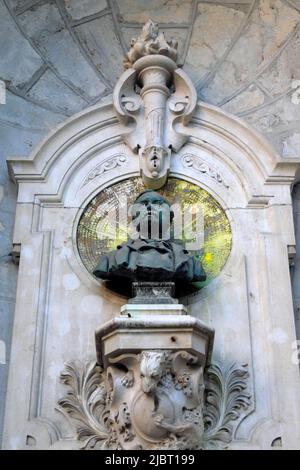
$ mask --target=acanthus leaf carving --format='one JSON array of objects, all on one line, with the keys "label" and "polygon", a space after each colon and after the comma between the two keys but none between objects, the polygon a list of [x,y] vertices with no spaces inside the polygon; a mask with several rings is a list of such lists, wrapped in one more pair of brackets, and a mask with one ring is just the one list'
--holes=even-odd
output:
[{"label": "acanthus leaf carving", "polygon": [[227,367],[223,368],[215,364],[211,365],[206,371],[205,390],[205,404],[204,418],[205,430],[204,437],[206,448],[226,448],[233,438],[233,434],[235,429],[233,423],[237,421],[243,412],[246,412],[251,403],[251,396],[247,390],[248,369],[246,364],[239,366],[234,363]]},{"label": "acanthus leaf carving", "polygon": [[112,360],[112,364],[105,372],[93,362],[85,364],[78,362],[66,364],[66,369],[61,375],[61,380],[69,389],[67,395],[59,401],[59,407],[71,420],[75,426],[78,440],[82,442],[83,449],[204,449],[219,449],[226,448],[233,438],[235,427],[234,425],[251,404],[251,397],[247,390],[248,371],[246,365],[231,364],[228,368],[222,368],[215,364],[204,371],[196,357],[184,351],[174,352],[166,350],[151,350],[135,354],[124,354]]},{"label": "acanthus leaf carving", "polygon": [[68,394],[58,402],[59,409],[70,418],[76,429],[76,433],[77,439],[83,443],[82,449],[87,449],[96,448],[100,449],[105,448],[110,438],[109,431],[107,427],[108,412],[106,408],[106,396],[107,392],[104,383],[104,379],[103,370],[93,362],[83,363],[79,361],[66,364],[65,368],[60,377],[61,382],[68,387]]}]

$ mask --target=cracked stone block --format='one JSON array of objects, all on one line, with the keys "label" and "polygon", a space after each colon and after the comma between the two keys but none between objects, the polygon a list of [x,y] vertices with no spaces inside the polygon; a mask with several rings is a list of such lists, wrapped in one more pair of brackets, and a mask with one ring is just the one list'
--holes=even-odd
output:
[{"label": "cracked stone block", "polygon": [[81,18],[92,15],[101,11],[107,8],[107,0],[63,0],[64,5],[67,11],[72,17],[75,20],[81,19]]},{"label": "cracked stone block", "polygon": [[85,57],[67,29],[55,4],[40,4],[33,10],[29,10],[22,14],[18,18],[27,35],[32,39],[43,56],[50,62],[67,84],[74,88],[80,95],[90,99],[94,99],[100,96],[105,90],[105,86],[96,72]]},{"label": "cracked stone block", "polygon": [[[12,258],[6,255],[10,253],[12,249],[10,245],[9,250],[5,250],[5,253],[0,256],[4,256],[0,263],[0,284],[1,282],[0,299],[4,296],[5,298],[10,299],[14,301],[16,293],[17,279],[18,270],[16,265],[13,264]],[[4,253],[4,248],[2,248],[1,253]]]},{"label": "cracked stone block", "polygon": [[191,38],[190,44],[184,68],[194,82],[200,81],[204,74],[210,71],[214,65],[222,56],[230,44],[232,39],[245,15],[240,11],[219,5],[199,4]]},{"label": "cracked stone block", "polygon": [[87,103],[82,99],[63,83],[48,69],[45,74],[41,77],[28,94],[28,96],[38,101],[47,103],[51,102],[51,106],[55,107],[59,110],[65,111],[70,115],[79,111],[87,107]]},{"label": "cracked stone block", "polygon": [[275,59],[280,48],[284,46],[290,35],[295,29],[300,18],[300,14],[293,8],[279,0],[263,0],[257,3],[247,25],[243,30],[239,38],[223,63],[217,72],[214,78],[209,84],[205,91],[204,96],[210,99],[216,93],[224,98],[228,97],[242,86],[251,81],[274,59]]},{"label": "cracked stone block", "polygon": [[248,89],[241,93],[227,103],[221,107],[226,111],[235,114],[241,113],[242,112],[256,107],[264,103],[265,99],[265,95],[260,89],[255,86],[251,85]]},{"label": "cracked stone block", "polygon": [[0,261],[1,265],[0,274],[1,293],[9,291],[10,276],[7,274],[11,273],[10,265],[12,260],[8,255],[12,250],[12,242],[11,242],[14,225],[14,218],[15,220],[14,212],[12,212],[5,210],[6,202],[4,199],[3,203],[0,202]]},{"label": "cracked stone block", "polygon": [[32,76],[42,65],[43,61],[20,32],[16,26],[5,5],[1,1],[0,6],[0,34],[1,56],[1,60],[0,79],[10,81],[14,87],[29,80]]},{"label": "cracked stone block", "polygon": [[[292,272],[292,285],[294,300],[294,307],[295,315],[298,321],[298,337],[300,340],[300,254],[299,249],[296,252],[296,257],[295,264],[294,268]],[[294,217],[295,228],[296,242],[300,243],[300,184],[298,183],[293,192]]]},{"label": "cracked stone block", "polygon": [[124,54],[117,37],[111,17],[106,16],[94,20],[76,27],[75,29],[81,40],[89,52],[95,65],[103,74],[113,87],[123,70],[123,58]]},{"label": "cracked stone block", "polygon": [[131,0],[118,0],[118,6],[121,21],[128,22],[132,22],[145,23],[150,18],[154,21],[162,23],[187,23],[190,19],[192,4],[192,0],[171,0],[167,1],[163,0],[152,0],[150,3],[149,0],[139,0],[138,2],[134,2]]}]

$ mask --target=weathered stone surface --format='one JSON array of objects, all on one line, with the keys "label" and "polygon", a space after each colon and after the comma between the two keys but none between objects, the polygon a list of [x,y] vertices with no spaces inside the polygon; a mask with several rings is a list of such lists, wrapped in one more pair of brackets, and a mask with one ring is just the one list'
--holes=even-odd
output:
[{"label": "weathered stone surface", "polygon": [[61,81],[57,78],[55,74],[48,69],[46,72],[31,89],[28,94],[28,96],[42,103],[47,103],[47,99],[51,99],[51,105],[70,115],[76,113],[86,106],[86,101],[75,93]]},{"label": "weathered stone surface", "polygon": [[84,96],[92,99],[100,96],[105,90],[104,84],[78,48],[66,27],[54,3],[49,4],[40,4],[33,10],[29,10],[19,16],[19,20],[26,33],[34,42],[39,50],[47,60],[51,62],[55,68],[64,79],[68,83]]},{"label": "weathered stone surface", "polygon": [[123,54],[120,44],[113,26],[112,20],[110,16],[106,16],[76,27],[75,30],[79,35],[81,40],[89,52],[96,67],[101,70],[111,85],[113,85],[119,77],[123,70],[122,62]]},{"label": "weathered stone surface", "polygon": [[[294,305],[295,321],[297,334],[297,338],[300,339],[300,251],[297,246],[296,257],[291,272],[292,279],[292,283],[294,299]],[[298,183],[295,187],[293,191],[294,211],[295,230],[297,242],[300,238],[300,184]]]},{"label": "weathered stone surface", "polygon": [[43,62],[37,53],[33,49],[22,35],[16,26],[13,20],[9,14],[3,2],[0,2],[0,34],[1,60],[0,79],[7,80],[16,86],[29,80],[34,73],[42,66]]},{"label": "weathered stone surface", "polygon": [[265,99],[265,95],[259,88],[254,85],[250,85],[247,90],[239,94],[234,98],[224,105],[222,108],[231,113],[237,114],[243,111],[251,109],[264,103]]},{"label": "weathered stone surface", "polygon": [[12,331],[12,327],[14,315],[14,301],[12,300],[5,299],[0,296],[0,419],[0,443],[2,440],[2,422],[5,410],[5,402],[7,382],[9,368],[10,358],[11,335]]},{"label": "weathered stone surface", "polygon": [[133,2],[130,0],[118,0],[118,5],[120,14],[123,21],[128,22],[132,22],[145,23],[150,18],[154,21],[164,23],[175,23],[188,22],[190,19],[192,0],[171,0],[167,1],[161,0],[153,0],[150,2],[147,0],[140,0],[137,2]]},{"label": "weathered stone surface", "polygon": [[163,282],[161,283],[157,282],[151,283],[145,282],[147,283],[132,283],[132,298],[129,299],[129,304],[177,304],[178,300],[174,298],[175,296],[175,283],[171,282],[172,283]]},{"label": "weathered stone surface", "polygon": [[[178,64],[181,64],[184,50],[188,34],[188,28],[177,29],[176,27],[172,28],[160,28],[160,30],[164,32],[165,37],[167,41],[171,41],[173,39],[178,41]],[[121,26],[121,30],[128,50],[129,50],[130,46],[131,39],[138,36],[140,32],[140,25],[137,25],[135,28],[123,26]]]},{"label": "weathered stone surface", "polygon": [[[11,141],[12,147],[7,146],[6,155],[19,153],[20,154],[28,154],[28,149],[30,152],[33,143],[37,142],[41,134],[48,132],[58,123],[67,118],[67,116],[62,112],[55,113],[46,108],[41,107],[9,92],[6,93],[6,105],[0,106],[0,120],[12,128],[14,128],[21,132],[28,132],[30,142],[27,143],[27,147],[22,147],[22,140],[18,141],[13,135]],[[5,145],[8,145],[9,139],[5,138]],[[35,134],[39,134],[38,138]]]},{"label": "weathered stone surface", "polygon": [[[112,331],[102,331],[110,343],[107,354],[112,356],[129,345],[137,351],[156,348],[174,349],[175,345],[192,348],[191,324],[185,324],[185,319],[193,316],[216,330],[214,357],[227,367],[238,358],[240,364],[249,363],[249,391],[256,400],[235,423],[233,447],[238,448],[257,447],[267,449],[278,436],[291,448],[299,446],[299,370],[291,361],[291,343],[295,338],[287,249],[294,241],[289,180],[292,184],[296,165],[278,159],[270,147],[238,119],[205,103],[200,103],[187,130],[191,138],[182,150],[173,153],[171,173],[204,186],[221,201],[229,216],[234,237],[231,255],[219,276],[194,295],[187,298],[188,315],[180,315],[171,334],[155,345],[150,339],[157,337],[153,332],[167,326],[172,315],[156,315],[154,319],[123,316],[117,320],[123,328],[124,335],[109,336]],[[6,407],[5,448],[26,447],[24,436],[33,436],[37,448],[48,447],[60,437],[51,426],[31,417],[40,416],[54,423],[63,439],[71,435],[62,418],[55,410],[55,405],[62,394],[56,379],[64,361],[95,358],[93,333],[97,326],[106,323],[116,327],[115,317],[126,298],[110,293],[87,272],[76,252],[76,223],[88,201],[113,181],[131,177],[139,173],[139,161],[127,147],[115,139],[129,131],[127,123],[115,125],[117,121],[111,98],[107,98],[97,106],[83,111],[50,137],[46,144],[28,160],[11,160],[10,164],[20,184],[14,241],[22,244],[12,363],[18,363],[18,368],[11,368],[10,388]],[[126,154],[127,162],[88,181],[88,175],[107,161],[108,156]],[[201,172],[198,167],[185,165],[185,155],[192,155],[221,173],[221,181]],[[140,328],[141,337],[130,336],[129,326]],[[22,383],[22,406],[14,406],[20,402],[18,383]],[[216,392],[222,389],[223,379],[219,377]],[[233,380],[236,389],[241,390],[240,380]],[[43,201],[42,211],[36,202],[38,198]],[[270,360],[270,355],[276,357],[276,365]],[[283,374],[290,387],[281,381]],[[268,422],[268,430],[261,424]]]},{"label": "weathered stone surface", "polygon": [[3,410],[10,356],[10,345],[14,312],[18,268],[13,264],[11,256],[7,256],[12,250],[12,234],[14,222],[17,188],[8,178],[6,159],[8,155],[21,155],[30,153],[34,145],[41,140],[44,135],[66,116],[53,113],[7,92],[7,105],[0,105],[0,139],[1,143],[0,154],[0,310],[0,340],[4,340],[6,347],[6,364],[0,366],[0,443],[2,439]]},{"label": "weathered stone surface", "polygon": [[[109,365],[110,359],[124,353],[138,353],[153,349],[167,349],[173,351],[185,350],[190,354],[196,355],[203,366],[209,364],[213,350],[214,336],[214,330],[199,320],[188,315],[165,314],[157,315],[144,315],[141,310],[141,315],[137,315],[132,318],[126,318],[124,315],[116,317],[106,323],[101,325],[95,332],[97,359],[98,364],[105,367]],[[180,305],[173,306],[169,309],[180,310]],[[141,305],[142,309],[146,306]],[[148,310],[151,311],[151,305]]]},{"label": "weathered stone surface", "polygon": [[[217,72],[214,79],[202,92],[203,97],[214,103],[221,101],[220,98],[224,99],[237,90],[244,84],[251,80],[274,58],[278,51],[284,44],[294,30],[300,18],[300,14],[296,10],[289,6],[278,0],[263,0],[258,3],[248,23],[227,57]],[[215,90],[218,90],[218,100],[215,99]]]},{"label": "weathered stone surface", "polygon": [[300,77],[299,69],[300,59],[300,34],[298,31],[287,45],[274,63],[259,77],[258,82],[262,84],[273,96],[286,92],[291,89],[291,86],[294,80]]},{"label": "weathered stone surface", "polygon": [[[240,0],[239,4],[231,4],[229,0],[224,0],[222,4],[200,3],[197,10],[203,13],[195,19],[185,67],[196,82],[211,69],[220,58],[215,81],[207,88],[200,90],[199,97],[218,104],[231,93],[236,93],[236,97],[224,105],[224,109],[229,109],[234,113],[244,112],[257,105],[261,98],[260,94],[249,90],[250,83],[254,76],[270,95],[265,97],[271,101],[273,97],[290,91],[290,95],[241,117],[261,132],[281,154],[294,158],[300,155],[299,132],[299,106],[292,102],[293,92],[290,81],[300,80],[299,33],[293,38],[294,27],[299,18],[300,0],[291,0],[284,2],[270,0],[258,1],[249,19],[249,26],[243,30],[232,51],[228,50],[233,34],[243,22],[252,3],[247,0]],[[116,24],[109,23],[112,30],[111,35],[102,35],[97,42],[97,48],[92,46],[92,36],[87,34],[87,44],[76,26],[75,31],[79,37],[78,44],[70,37],[53,1],[51,6],[36,6],[27,13],[19,16],[13,13],[15,21],[21,23],[39,51],[39,55],[21,34],[1,1],[0,30],[5,33],[0,62],[0,79],[10,80],[12,85],[21,87],[24,82],[29,83],[45,58],[57,71],[58,76],[78,91],[79,96],[73,101],[71,92],[64,94],[64,84],[56,86],[65,96],[61,102],[55,90],[56,105],[66,107],[68,113],[79,108],[82,94],[90,98],[98,97],[104,85],[97,85],[99,78],[89,64],[87,56],[82,55],[80,47],[89,49],[95,65],[102,63],[111,76],[112,86],[117,75],[116,62],[120,50],[113,37],[123,33],[126,42],[135,35],[136,29],[126,27],[126,21],[141,23],[150,16],[158,22],[176,24],[180,27],[165,29],[167,40],[173,36],[180,38],[179,51],[182,56],[183,39],[187,37],[188,29],[182,28],[183,22],[191,27],[194,19],[190,15],[192,2],[155,2],[120,0],[119,5],[122,17],[118,16],[117,2],[110,2],[116,14]],[[8,155],[28,155],[36,143],[59,122],[66,118],[65,114],[44,109],[7,92],[7,105],[0,105],[0,154],[3,164],[0,168],[0,180],[4,196],[0,202],[0,224],[6,227],[15,205],[16,191],[9,183],[4,160]],[[97,289],[82,296],[74,278],[67,277],[62,285],[55,282],[54,288],[75,298],[75,328],[79,329],[83,315],[93,324],[93,312],[102,310],[106,320],[116,312],[116,303],[109,307],[99,298]],[[105,0],[59,0],[74,22],[107,7]],[[50,107],[54,107],[51,84],[49,90],[42,77],[29,94]],[[3,279],[9,279],[0,286],[6,296],[6,291],[15,292],[15,274],[7,266],[3,268]],[[294,282],[295,314],[299,318],[299,252],[295,268]],[[67,250],[61,249],[67,239],[60,237],[56,247],[64,264]],[[209,318],[209,305],[215,312],[217,305],[208,296],[202,314]],[[70,331],[68,322],[64,321],[61,331],[52,327],[51,333],[58,336]],[[11,7],[21,9],[26,6],[24,0],[6,0]],[[5,314],[2,332],[10,337],[10,324]],[[48,377],[54,380],[60,370],[54,364]],[[60,310],[61,317],[65,315],[67,310],[65,303]],[[81,346],[93,354],[93,345]],[[224,339],[227,354],[231,355],[231,348]],[[260,300],[255,297],[250,303],[251,308]],[[226,318],[230,318],[231,312],[226,308]],[[235,318],[242,329],[244,322]],[[222,58],[223,54],[228,54],[225,64]],[[295,211],[300,206],[295,198]],[[65,275],[69,275],[68,268],[64,265]],[[88,102],[82,101],[82,107],[88,106]],[[196,306],[192,313],[199,315]],[[224,292],[223,303],[228,300]],[[299,241],[300,229],[296,229]],[[94,334],[91,327],[88,334]],[[293,3],[299,10],[292,8]]]},{"label": "weathered stone surface", "polygon": [[184,68],[195,82],[199,81],[205,73],[209,72],[214,65],[221,57],[225,52],[233,38],[245,16],[245,14],[239,11],[226,6],[203,4],[198,5],[197,15],[195,21]]},{"label": "weathered stone surface", "polygon": [[[253,112],[250,112],[243,115],[243,119],[247,121],[255,128],[268,136],[268,138],[281,154],[283,150],[284,140],[291,135],[299,130],[299,113],[300,105],[292,103],[291,99],[291,95],[288,95]],[[295,139],[292,139],[289,151],[285,143],[285,154],[289,153],[289,156],[295,156],[299,155],[299,145]]]},{"label": "weathered stone surface", "polygon": [[[17,279],[17,268],[13,263],[10,255],[12,248],[11,241],[14,222],[14,218],[16,194],[16,189],[12,183],[7,180],[6,170],[6,166],[3,156],[0,160],[0,443],[2,439],[2,423],[4,414],[5,398],[10,357],[10,350],[12,327],[14,315],[16,285]],[[4,142],[4,135],[1,137],[2,132],[5,133],[5,129],[1,124],[0,136],[1,142]]]},{"label": "weathered stone surface", "polygon": [[296,132],[291,135],[283,140],[283,144],[282,153],[284,157],[295,157],[299,156],[300,140],[300,132]]},{"label": "weathered stone surface", "polygon": [[72,17],[72,18],[77,20],[82,18],[86,16],[92,15],[101,11],[107,8],[107,0],[63,0],[65,7],[68,12]]}]

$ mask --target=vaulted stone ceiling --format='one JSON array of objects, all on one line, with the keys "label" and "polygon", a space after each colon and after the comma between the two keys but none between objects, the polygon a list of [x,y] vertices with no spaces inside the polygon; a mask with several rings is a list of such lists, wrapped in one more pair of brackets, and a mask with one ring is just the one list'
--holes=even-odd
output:
[{"label": "vaulted stone ceiling", "polygon": [[111,92],[122,70],[122,58],[129,47],[130,39],[138,34],[144,22],[150,17],[158,23],[168,38],[174,37],[179,41],[180,62],[197,87],[199,98],[216,105],[243,118],[265,135],[285,157],[294,157],[300,154],[300,88],[300,0],[225,0],[221,1],[163,0],[2,0],[0,6],[0,30],[1,38],[0,77],[7,85],[7,104],[0,106],[2,157],[15,153],[26,155],[40,138],[55,125],[74,113],[96,103],[104,96]]}]

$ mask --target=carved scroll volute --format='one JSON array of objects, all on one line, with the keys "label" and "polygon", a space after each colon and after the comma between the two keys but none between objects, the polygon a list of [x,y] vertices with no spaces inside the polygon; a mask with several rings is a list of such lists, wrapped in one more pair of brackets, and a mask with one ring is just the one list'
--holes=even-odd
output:
[{"label": "carved scroll volute", "polygon": [[133,42],[126,60],[126,67],[130,67],[121,76],[115,88],[114,95],[114,103],[115,109],[120,119],[129,128],[125,140],[132,150],[139,154],[140,172],[146,186],[155,189],[162,187],[167,179],[171,163],[171,151],[177,152],[185,142],[188,134],[185,130],[176,125],[178,123],[185,127],[188,123],[197,103],[197,97],[195,89],[188,77],[176,64],[176,44],[165,40],[163,33],[159,33],[157,26],[150,19],[144,27],[141,36]]},{"label": "carved scroll volute", "polygon": [[181,69],[177,68],[174,72],[173,78],[174,84],[174,92],[170,97],[168,101],[168,123],[170,123],[170,127],[168,131],[169,138],[172,143],[172,148],[174,152],[178,152],[181,147],[183,146],[187,139],[187,132],[184,126],[187,126],[191,119],[197,104],[197,92],[192,82],[186,73]]}]

